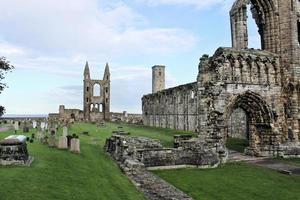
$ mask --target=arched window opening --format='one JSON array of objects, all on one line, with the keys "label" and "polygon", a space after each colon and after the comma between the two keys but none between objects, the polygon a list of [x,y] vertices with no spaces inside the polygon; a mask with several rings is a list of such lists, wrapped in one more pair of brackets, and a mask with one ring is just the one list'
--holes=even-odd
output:
[{"label": "arched window opening", "polygon": [[93,87],[93,96],[101,96],[101,88],[100,84],[96,83]]},{"label": "arched window opening", "polygon": [[260,33],[259,35],[259,30],[253,15],[253,12],[255,12],[255,10],[250,10],[256,8],[252,8],[250,4],[248,5],[247,6],[247,22],[248,40],[248,48],[261,49],[263,49],[262,44],[262,39]]},{"label": "arched window opening", "polygon": [[103,104],[99,104],[99,112],[103,112]]}]

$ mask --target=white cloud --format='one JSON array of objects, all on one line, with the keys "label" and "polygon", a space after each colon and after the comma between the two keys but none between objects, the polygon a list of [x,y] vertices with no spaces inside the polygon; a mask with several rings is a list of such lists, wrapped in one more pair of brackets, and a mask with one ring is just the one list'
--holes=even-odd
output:
[{"label": "white cloud", "polygon": [[7,28],[1,30],[1,34],[12,43],[16,43],[22,46],[33,49],[38,53],[73,54],[86,54],[101,55],[104,57],[110,57],[120,55],[146,54],[155,52],[164,53],[176,52],[189,49],[195,44],[196,40],[192,34],[184,30],[173,28],[167,28],[163,29],[152,27],[145,18],[123,3],[104,3],[104,1],[90,0],[42,0],[44,1],[36,0],[0,0],[1,7],[6,8],[1,11],[0,20],[0,25]]},{"label": "white cloud", "polygon": [[11,56],[23,55],[25,54],[25,50],[19,47],[17,47],[13,45],[9,44],[5,42],[0,42],[0,55],[8,57]]},{"label": "white cloud", "polygon": [[229,5],[231,6],[234,1],[235,0],[137,0],[135,1],[142,2],[143,2],[151,6],[166,5],[176,5],[193,6],[197,8],[198,9],[205,9],[216,5],[220,5],[228,7]]}]

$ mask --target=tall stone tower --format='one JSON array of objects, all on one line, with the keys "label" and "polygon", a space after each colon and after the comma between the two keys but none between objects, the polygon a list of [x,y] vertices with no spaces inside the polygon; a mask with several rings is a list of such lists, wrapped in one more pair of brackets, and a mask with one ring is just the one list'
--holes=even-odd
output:
[{"label": "tall stone tower", "polygon": [[109,119],[110,113],[110,72],[108,63],[106,63],[104,75],[103,77],[104,85],[103,95],[104,99],[104,117],[105,119]]},{"label": "tall stone tower", "polygon": [[152,93],[155,93],[161,91],[165,89],[165,66],[161,65],[156,65],[152,67]]},{"label": "tall stone tower", "polygon": [[85,66],[84,73],[84,78],[83,98],[83,104],[84,118],[87,122],[88,121],[90,120],[90,111],[91,93],[92,89],[90,83],[90,72],[88,63],[87,61]]},{"label": "tall stone tower", "polygon": [[86,62],[85,69],[84,68],[83,93],[83,107],[84,117],[85,121],[90,121],[95,122],[105,120],[110,120],[110,74],[109,67],[108,63],[106,64],[103,78],[102,80],[91,79],[90,74],[90,72],[88,62]]}]

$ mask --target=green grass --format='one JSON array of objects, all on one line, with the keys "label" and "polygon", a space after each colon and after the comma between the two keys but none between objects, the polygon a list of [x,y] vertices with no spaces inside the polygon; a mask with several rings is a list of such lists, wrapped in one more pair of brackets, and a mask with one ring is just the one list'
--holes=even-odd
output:
[{"label": "green grass", "polygon": [[130,132],[131,136],[142,136],[160,140],[162,144],[166,147],[173,147],[173,137],[174,135],[183,134],[190,134],[196,137],[196,133],[184,131],[170,129],[166,129],[153,127],[147,127],[139,125],[132,125],[124,124],[120,124],[126,132]]},{"label": "green grass", "polygon": [[[105,139],[108,138],[113,130],[117,130],[119,126],[123,126],[123,130],[129,132],[134,136],[143,136],[161,140],[164,145],[168,147],[173,146],[173,136],[176,134],[187,134],[188,132],[179,131],[168,129],[153,128],[135,125],[119,124],[107,123],[105,127],[99,127],[89,124],[74,124],[69,132],[78,134],[84,131],[89,131],[90,136],[86,136],[80,135],[81,147],[81,154],[77,155],[64,150],[52,149],[36,141],[32,144],[28,143],[29,152],[35,159],[31,167],[0,167],[0,200],[52,200],[56,199],[63,200],[110,200],[121,199],[140,200],[144,199],[143,195],[136,190],[136,189],[120,170],[116,164],[103,150]],[[188,193],[196,199],[204,199],[202,200],[217,199],[277,199],[300,199],[300,181],[299,177],[282,175],[267,169],[259,168],[243,164],[228,164],[219,168],[206,170],[192,169],[181,170],[159,171],[155,172],[167,180]],[[13,133],[13,131],[0,132],[0,139]],[[35,131],[31,130],[30,135]],[[60,135],[63,131],[59,130]]]},{"label": "green grass", "polygon": [[[119,126],[123,126],[123,130],[131,132],[131,135],[136,135],[145,136],[161,140],[163,144],[172,147],[173,135],[180,134],[185,132],[140,126],[120,124],[107,123],[105,127],[99,127],[89,124],[77,124],[73,125],[69,132],[78,134],[84,131],[89,131],[90,136],[86,136],[80,135],[81,149],[81,154],[77,155],[64,150],[52,149],[36,141],[32,144],[28,143],[28,149],[30,153],[35,159],[31,167],[0,167],[0,200],[52,200],[56,199],[63,200],[94,200],[98,199],[105,200],[124,199],[137,200],[144,199],[143,195],[139,193],[127,178],[121,172],[115,163],[103,150],[105,139],[108,138],[113,130],[117,130]],[[0,132],[0,139],[14,133],[13,131]],[[26,135],[30,135],[36,131],[32,130]],[[61,134],[61,128],[58,133]]]},{"label": "green grass", "polygon": [[226,147],[231,150],[234,150],[241,153],[244,153],[244,149],[249,146],[249,143],[247,139],[230,138],[229,137],[226,141]]},{"label": "green grass", "polygon": [[289,199],[298,200],[300,199],[300,176],[287,176],[271,170],[250,165],[243,163],[230,163],[215,169],[191,169],[169,170],[155,171],[155,173],[191,196],[195,199],[204,200],[270,200],[285,200]]}]

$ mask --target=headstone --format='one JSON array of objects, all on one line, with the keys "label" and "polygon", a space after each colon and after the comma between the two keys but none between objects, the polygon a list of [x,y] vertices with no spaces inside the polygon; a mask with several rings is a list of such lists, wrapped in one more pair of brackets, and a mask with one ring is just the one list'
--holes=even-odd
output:
[{"label": "headstone", "polygon": [[41,125],[40,123],[41,130],[45,130],[46,129],[46,125],[45,122],[41,122]]},{"label": "headstone", "polygon": [[74,153],[80,153],[80,140],[77,138],[72,138],[71,140],[70,151]]},{"label": "headstone", "polygon": [[48,146],[51,147],[55,147],[56,145],[56,141],[55,137],[56,133],[55,130],[51,130],[48,140]]},{"label": "headstone", "polygon": [[15,165],[22,164],[26,164],[27,161],[29,157],[27,149],[26,140],[26,136],[22,135],[11,135],[0,141],[0,153],[1,151],[0,158],[0,165],[12,165],[17,164]]},{"label": "headstone", "polygon": [[58,147],[60,149],[68,149],[68,141],[66,136],[61,136],[60,138],[59,136],[59,140]]},{"label": "headstone", "polygon": [[38,139],[41,143],[43,141],[44,137],[44,132],[40,130],[38,130],[36,134],[37,141]]},{"label": "headstone", "polygon": [[15,121],[14,126],[14,130],[16,134],[19,129],[19,122],[17,121]]},{"label": "headstone", "polygon": [[55,135],[51,135],[51,133],[48,139],[48,146],[51,147],[55,147],[56,145]]},{"label": "headstone", "polygon": [[63,128],[63,136],[67,137],[66,136],[68,135],[68,128],[69,127],[65,126]]},{"label": "headstone", "polygon": [[38,122],[34,121],[32,122],[32,126],[34,129],[37,128],[37,123]]}]

